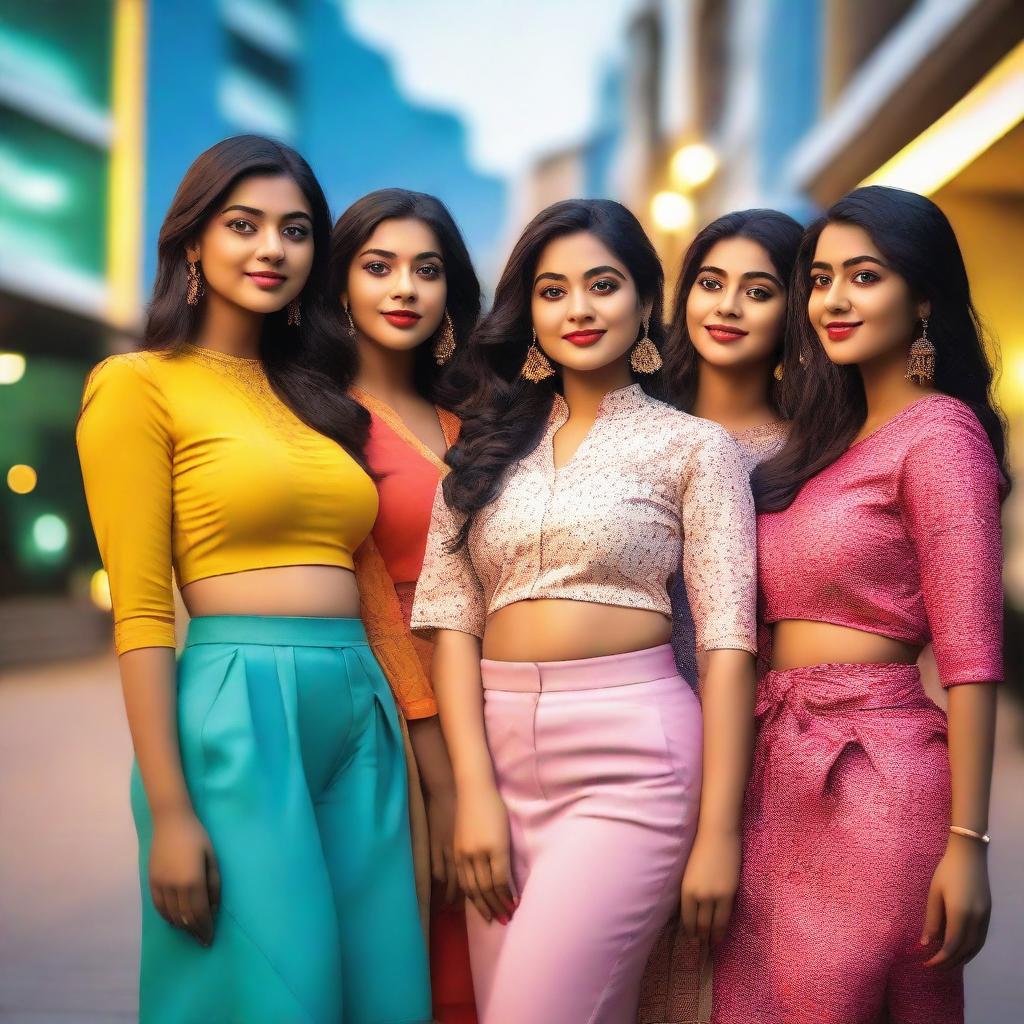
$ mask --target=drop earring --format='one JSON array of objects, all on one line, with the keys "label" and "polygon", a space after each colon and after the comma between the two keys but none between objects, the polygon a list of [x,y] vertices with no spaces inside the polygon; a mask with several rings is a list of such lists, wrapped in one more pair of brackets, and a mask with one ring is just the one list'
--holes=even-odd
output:
[{"label": "drop earring", "polygon": [[773,369],[773,376],[776,382],[782,382],[784,378],[784,366],[782,361],[780,360]]},{"label": "drop earring", "polygon": [[532,383],[537,383],[554,375],[555,371],[553,366],[538,345],[536,331],[533,329],[531,345],[528,350],[526,359],[521,370],[521,376],[526,380]]},{"label": "drop earring", "polygon": [[934,382],[936,359],[936,350],[934,344],[927,338],[928,318],[922,318],[921,336],[913,342],[910,348],[905,378],[921,386],[929,386]]},{"label": "drop earring", "polygon": [[291,327],[297,327],[301,326],[301,305],[297,297],[287,305],[287,324]]},{"label": "drop earring", "polygon": [[446,308],[443,325],[437,336],[434,346],[433,354],[437,366],[445,365],[454,354],[456,347],[456,338],[451,318]]},{"label": "drop earring", "polygon": [[649,317],[645,317],[643,321],[643,336],[634,346],[630,355],[630,364],[635,373],[646,374],[653,374],[663,367],[663,360],[657,348],[649,336]]},{"label": "drop earring", "polygon": [[198,260],[192,261],[187,259],[188,269],[188,280],[186,296],[187,305],[194,306],[198,305],[200,299],[205,293],[204,284],[198,268]]},{"label": "drop earring", "polygon": [[354,340],[356,339],[356,329],[354,321],[348,306],[345,306],[344,308],[348,323],[348,332],[351,338]]}]

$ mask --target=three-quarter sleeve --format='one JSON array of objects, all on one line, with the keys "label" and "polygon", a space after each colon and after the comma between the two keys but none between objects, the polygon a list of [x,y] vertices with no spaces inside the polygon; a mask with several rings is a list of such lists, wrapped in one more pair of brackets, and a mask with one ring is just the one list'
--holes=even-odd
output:
[{"label": "three-quarter sleeve", "polygon": [[697,651],[738,648],[756,654],[756,551],[754,507],[748,477],[735,442],[724,429],[706,423],[706,435],[694,447],[684,473],[680,502],[683,528],[683,576],[693,618]]},{"label": "three-quarter sleeve", "polygon": [[411,622],[411,629],[427,635],[440,628],[463,632],[482,638],[486,619],[486,605],[481,585],[474,568],[466,544],[454,553],[448,550],[448,542],[456,536],[459,528],[457,517],[444,501],[443,480],[436,489],[421,575],[417,583]]},{"label": "three-quarter sleeve", "polygon": [[360,616],[365,626],[370,646],[390,685],[396,700],[406,719],[426,718],[437,714],[437,707],[429,677],[404,619],[401,604],[392,579],[371,534],[354,553],[355,573],[360,595]]},{"label": "three-quarter sleeve", "polygon": [[942,419],[932,422],[911,445],[904,459],[900,479],[900,508],[919,563],[921,590],[942,686],[1003,680],[1002,643],[1003,594],[1000,504],[1001,473],[988,436],[969,407],[943,404]]},{"label": "three-quarter sleeve", "polygon": [[115,650],[119,654],[143,647],[175,647],[174,608],[172,585],[172,441],[169,412],[164,397],[142,354],[112,356],[95,367],[86,383],[76,437],[88,507],[101,557],[109,578],[113,609]]}]

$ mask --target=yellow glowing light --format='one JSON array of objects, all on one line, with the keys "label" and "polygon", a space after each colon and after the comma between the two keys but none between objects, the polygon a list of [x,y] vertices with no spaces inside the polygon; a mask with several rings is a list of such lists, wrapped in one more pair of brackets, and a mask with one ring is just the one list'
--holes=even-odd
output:
[{"label": "yellow glowing light", "polygon": [[677,192],[669,191],[664,191],[656,194],[653,198],[651,204],[651,214],[656,225],[661,230],[674,233],[682,231],[692,226],[696,218],[696,212],[693,202],[687,197]]},{"label": "yellow glowing light", "polygon": [[17,494],[27,494],[32,492],[37,484],[37,472],[30,466],[22,464],[11,466],[7,474],[7,484],[12,491]]},{"label": "yellow glowing light", "polygon": [[711,179],[718,167],[718,159],[711,147],[703,143],[693,143],[681,147],[673,156],[670,163],[670,172],[674,183],[681,188],[688,189],[699,187]]},{"label": "yellow glowing light", "polygon": [[892,186],[931,196],[954,178],[966,167],[1024,119],[1024,42],[1021,42],[954,106],[861,184]]},{"label": "yellow glowing light", "polygon": [[108,576],[105,570],[101,569],[93,573],[90,582],[90,597],[94,605],[104,611],[111,611],[112,603]]},{"label": "yellow glowing light", "polygon": [[22,354],[13,352],[0,352],[0,385],[17,383],[24,375],[26,367],[26,359]]}]

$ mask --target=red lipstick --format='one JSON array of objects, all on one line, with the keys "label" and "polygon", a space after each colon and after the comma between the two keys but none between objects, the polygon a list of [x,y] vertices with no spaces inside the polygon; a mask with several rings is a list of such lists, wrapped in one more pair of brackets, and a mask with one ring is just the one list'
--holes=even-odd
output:
[{"label": "red lipstick", "polygon": [[856,328],[860,326],[862,322],[846,322],[834,321],[825,325],[828,336],[831,341],[840,341],[848,339],[852,334]]},{"label": "red lipstick", "polygon": [[382,314],[387,321],[392,325],[401,329],[407,329],[416,325],[421,318],[420,314],[410,310],[395,309],[390,311],[383,312]]},{"label": "red lipstick", "polygon": [[597,342],[606,332],[604,329],[592,329],[590,330],[575,331],[563,335],[563,339],[579,347],[587,347]]},{"label": "red lipstick", "polygon": [[712,338],[719,342],[726,343],[735,342],[746,336],[749,332],[736,327],[717,324],[705,325],[705,328]]},{"label": "red lipstick", "polygon": [[286,276],[276,272],[266,270],[255,272],[248,272],[247,275],[258,287],[265,290],[269,290],[277,287],[287,280]]}]

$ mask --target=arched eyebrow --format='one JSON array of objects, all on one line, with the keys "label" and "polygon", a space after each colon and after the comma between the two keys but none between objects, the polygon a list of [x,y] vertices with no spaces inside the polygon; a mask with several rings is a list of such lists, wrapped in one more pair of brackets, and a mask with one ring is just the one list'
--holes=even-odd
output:
[{"label": "arched eyebrow", "polygon": [[[371,248],[365,250],[359,254],[359,258],[366,255],[377,255],[390,260],[397,259],[397,254],[393,252],[381,249]],[[432,251],[427,251],[417,254],[414,258],[415,261],[425,260],[431,258],[435,258],[439,260],[443,263],[443,258],[439,253]]]},{"label": "arched eyebrow", "polygon": [[[264,211],[251,207],[239,204],[235,204],[223,210],[222,214],[234,211],[239,211],[256,218],[260,218],[264,216]],[[284,214],[281,220],[287,220],[304,219],[312,223],[312,219],[309,214],[303,211],[294,211]]]},{"label": "arched eyebrow", "polygon": [[[785,287],[781,281],[774,275],[766,271],[751,271],[743,273],[740,277],[740,281],[758,278],[765,278],[773,282],[781,290],[785,291]],[[722,277],[728,277],[728,275],[723,269],[710,265],[706,265],[699,268],[697,273],[708,272],[715,273]]]},{"label": "arched eyebrow", "polygon": [[[866,262],[872,263],[887,269],[887,265],[881,260],[875,257],[867,255],[861,255],[849,259],[843,262],[841,266],[845,269],[858,264]],[[811,265],[812,270],[816,269],[832,271],[833,267],[830,263],[823,261],[814,261]]]},{"label": "arched eyebrow", "polygon": [[[613,267],[605,265],[593,268],[585,272],[583,276],[585,280],[604,274],[611,274],[625,281],[626,277],[622,272]],[[534,283],[535,285],[542,280],[553,280],[561,282],[567,282],[569,278],[565,275],[551,272],[546,272],[537,276]]]}]

